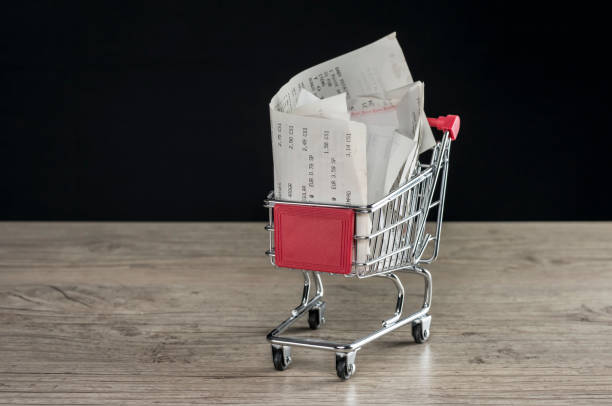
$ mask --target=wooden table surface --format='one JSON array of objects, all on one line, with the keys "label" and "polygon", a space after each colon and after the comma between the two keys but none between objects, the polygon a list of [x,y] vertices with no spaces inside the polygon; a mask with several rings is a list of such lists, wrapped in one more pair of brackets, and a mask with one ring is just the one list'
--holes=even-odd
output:
[{"label": "wooden table surface", "polygon": [[[400,329],[363,348],[356,356],[357,373],[345,383],[336,378],[333,353],[294,347],[292,364],[284,373],[274,370],[265,334],[288,315],[301,296],[301,273],[273,268],[263,254],[268,240],[262,223],[0,223],[0,404],[20,405],[111,404],[139,405],[162,404],[409,404],[418,402],[448,404],[612,404],[612,223],[445,223],[440,259],[429,268],[433,275],[432,336],[426,344],[414,345],[409,328]],[[394,287],[388,280],[376,278],[361,280],[326,276],[327,322],[323,329],[311,334],[304,319],[293,332],[349,340],[374,330],[394,311]],[[419,306],[423,280],[406,274],[407,296],[406,311]]]}]

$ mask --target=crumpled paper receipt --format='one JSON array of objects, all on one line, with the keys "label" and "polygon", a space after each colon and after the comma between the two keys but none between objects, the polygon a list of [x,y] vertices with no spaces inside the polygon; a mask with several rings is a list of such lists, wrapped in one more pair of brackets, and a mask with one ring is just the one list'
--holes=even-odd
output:
[{"label": "crumpled paper receipt", "polygon": [[[373,43],[310,68],[296,75],[277,92],[270,102],[270,113],[274,168],[274,197],[279,200],[361,206],[374,203],[407,181],[415,168],[419,153],[433,147],[435,142],[424,112],[424,86],[422,82],[414,82],[394,32]],[[356,234],[367,234],[372,228],[371,221],[366,221],[367,215],[357,215]],[[359,260],[364,260],[368,250],[364,249],[368,241],[358,241]]]}]

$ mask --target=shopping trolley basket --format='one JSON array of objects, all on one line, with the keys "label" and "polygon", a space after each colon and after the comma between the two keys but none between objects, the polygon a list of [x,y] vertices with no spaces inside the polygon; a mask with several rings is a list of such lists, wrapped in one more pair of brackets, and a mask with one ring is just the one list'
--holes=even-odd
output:
[{"label": "shopping trolley basket", "polygon": [[[271,344],[274,367],[278,370],[285,370],[291,362],[291,345],[333,351],[336,355],[336,372],[341,379],[348,379],[355,373],[355,354],[361,347],[394,330],[410,323],[414,340],[423,344],[429,337],[431,320],[430,311],[432,292],[432,276],[423,266],[436,260],[439,250],[451,141],[456,139],[460,121],[458,116],[450,116],[428,119],[429,123],[443,132],[441,140],[437,142],[428,163],[418,163],[414,173],[407,183],[377,202],[367,206],[344,206],[328,204],[303,203],[275,200],[271,192],[263,205],[269,209],[269,222],[266,228],[269,232],[270,248],[266,253],[275,266],[303,270],[304,286],[301,303],[291,312],[291,316],[266,335]],[[308,323],[311,329],[318,329],[325,321],[324,291],[320,272],[329,272],[364,278],[375,276],[391,279],[397,290],[397,301],[394,315],[382,323],[382,328],[349,344],[343,344],[315,339],[280,336],[300,317],[308,311]],[[402,319],[404,288],[397,274],[399,271],[420,274],[425,280],[424,301],[420,310]],[[426,222],[431,209],[435,209],[435,232],[426,232]],[[311,297],[311,274],[316,286],[316,292]]]}]

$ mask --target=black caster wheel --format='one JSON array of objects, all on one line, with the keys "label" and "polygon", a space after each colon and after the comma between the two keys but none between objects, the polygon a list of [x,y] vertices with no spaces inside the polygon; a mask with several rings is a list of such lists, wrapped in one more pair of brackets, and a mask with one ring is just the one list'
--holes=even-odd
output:
[{"label": "black caster wheel", "polygon": [[416,343],[423,343],[428,340],[429,336],[429,329],[423,329],[423,324],[421,323],[417,323],[419,324],[413,324],[412,329],[412,335]]},{"label": "black caster wheel", "polygon": [[354,362],[350,363],[347,356],[343,356],[336,354],[336,370],[337,374],[340,379],[345,380],[349,379],[355,372],[356,368]]},{"label": "black caster wheel", "polygon": [[275,369],[281,371],[285,370],[290,365],[291,361],[290,351],[290,347],[277,347],[272,344],[272,356]]},{"label": "black caster wheel", "polygon": [[309,310],[308,322],[310,329],[316,330],[320,328],[324,324],[325,320],[324,316],[325,310],[325,301],[315,308]]}]

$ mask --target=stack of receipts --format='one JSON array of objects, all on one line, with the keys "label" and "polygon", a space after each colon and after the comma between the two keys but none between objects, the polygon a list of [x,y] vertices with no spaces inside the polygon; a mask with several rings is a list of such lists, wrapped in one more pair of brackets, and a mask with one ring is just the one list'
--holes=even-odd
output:
[{"label": "stack of receipts", "polygon": [[363,206],[374,203],[407,181],[415,167],[419,153],[433,147],[435,142],[424,112],[424,83],[413,81],[402,51],[394,33],[371,44],[308,69],[295,76],[277,92],[270,102],[270,111],[274,167],[274,197],[279,200],[358,206]]}]

